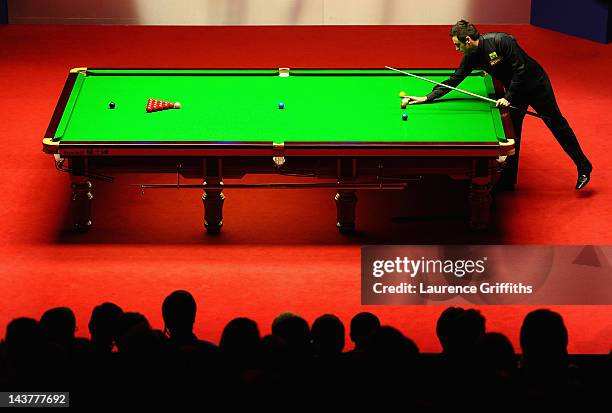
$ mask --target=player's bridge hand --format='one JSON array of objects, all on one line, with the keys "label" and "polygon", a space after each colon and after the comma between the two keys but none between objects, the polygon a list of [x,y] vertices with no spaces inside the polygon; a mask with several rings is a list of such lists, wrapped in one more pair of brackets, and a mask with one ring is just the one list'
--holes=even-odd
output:
[{"label": "player's bridge hand", "polygon": [[410,104],[415,104],[427,102],[427,97],[408,96],[407,96],[409,105]]},{"label": "player's bridge hand", "polygon": [[501,98],[496,101],[496,107],[509,107],[511,103],[504,98]]}]

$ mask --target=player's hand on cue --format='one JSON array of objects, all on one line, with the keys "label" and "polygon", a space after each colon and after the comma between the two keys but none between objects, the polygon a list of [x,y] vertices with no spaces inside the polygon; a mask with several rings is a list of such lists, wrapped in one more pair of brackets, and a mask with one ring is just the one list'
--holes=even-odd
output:
[{"label": "player's hand on cue", "polygon": [[408,100],[408,104],[416,104],[423,103],[427,102],[427,97],[421,97],[411,96],[407,96]]},{"label": "player's hand on cue", "polygon": [[511,103],[504,98],[501,98],[496,101],[496,107],[509,107]]}]

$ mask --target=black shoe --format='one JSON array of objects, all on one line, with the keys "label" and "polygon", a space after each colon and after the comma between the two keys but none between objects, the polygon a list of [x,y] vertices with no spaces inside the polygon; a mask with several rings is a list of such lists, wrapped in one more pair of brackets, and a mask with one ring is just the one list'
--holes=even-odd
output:
[{"label": "black shoe", "polygon": [[590,180],[590,173],[579,173],[577,180],[575,190],[579,190],[586,186]]}]

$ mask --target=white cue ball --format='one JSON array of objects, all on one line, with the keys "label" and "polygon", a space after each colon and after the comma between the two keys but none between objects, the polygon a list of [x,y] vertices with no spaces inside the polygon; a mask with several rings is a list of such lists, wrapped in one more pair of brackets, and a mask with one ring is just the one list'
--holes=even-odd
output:
[{"label": "white cue ball", "polygon": [[180,102],[175,102],[174,104],[174,108],[176,109],[180,109],[181,107],[181,106]]},{"label": "white cue ball", "polygon": [[409,98],[405,97],[407,98],[403,98],[402,101],[402,103],[408,104],[409,102]]}]

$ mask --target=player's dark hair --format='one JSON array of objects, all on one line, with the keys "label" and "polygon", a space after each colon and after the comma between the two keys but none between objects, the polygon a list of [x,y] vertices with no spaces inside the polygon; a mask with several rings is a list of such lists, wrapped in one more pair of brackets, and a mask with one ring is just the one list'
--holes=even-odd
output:
[{"label": "player's dark hair", "polygon": [[461,43],[465,43],[467,35],[473,40],[477,40],[480,36],[480,34],[476,28],[473,24],[465,20],[461,20],[451,27],[450,34],[451,37],[456,36]]}]

